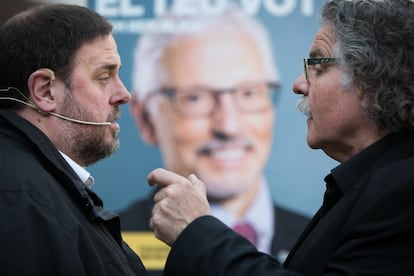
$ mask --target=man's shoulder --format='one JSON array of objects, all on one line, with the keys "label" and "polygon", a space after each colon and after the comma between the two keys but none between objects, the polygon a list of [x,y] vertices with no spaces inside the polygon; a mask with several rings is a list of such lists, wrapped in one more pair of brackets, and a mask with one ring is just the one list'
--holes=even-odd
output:
[{"label": "man's shoulder", "polygon": [[305,215],[287,208],[279,205],[274,204],[275,212],[275,230],[276,236],[281,237],[281,236],[286,238],[286,240],[288,236],[292,241],[296,239],[305,228],[311,219]]},{"label": "man's shoulder", "polygon": [[289,252],[292,247],[306,227],[310,220],[310,218],[304,215],[294,211],[282,206],[276,204],[274,205],[275,213],[275,232],[272,243],[271,250],[272,254],[277,257],[280,261],[284,261],[288,252]]},{"label": "man's shoulder", "polygon": [[310,218],[304,214],[298,212],[287,208],[278,204],[274,203],[275,217],[276,215],[278,221],[290,221],[295,222],[301,224],[306,224],[309,222]]}]

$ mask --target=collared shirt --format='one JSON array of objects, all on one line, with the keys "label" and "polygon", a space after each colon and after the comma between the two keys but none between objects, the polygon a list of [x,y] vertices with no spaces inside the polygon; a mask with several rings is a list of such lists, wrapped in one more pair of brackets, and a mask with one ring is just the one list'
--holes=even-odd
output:
[{"label": "collared shirt", "polygon": [[[271,245],[274,234],[274,220],[275,216],[274,212],[273,203],[268,187],[267,182],[262,178],[260,185],[259,193],[258,194],[244,216],[243,221],[250,223],[255,230],[258,238],[257,241],[257,247],[259,251],[270,254],[271,249]],[[230,227],[240,220],[239,219],[217,204],[212,202],[211,206],[212,214],[228,226]]]},{"label": "collared shirt", "polygon": [[63,153],[64,152],[59,151],[59,152],[71,167],[79,177],[84,184],[89,188],[91,188],[94,183],[94,179],[88,171],[84,168],[71,159],[70,157]]},{"label": "collared shirt", "polygon": [[[391,133],[369,146],[359,153],[353,156],[330,171],[332,176],[328,175],[325,180],[327,183],[335,181],[343,195],[354,188],[355,184],[362,181],[360,180],[366,178],[370,171],[374,171],[384,163],[387,164],[392,157],[390,157],[386,154],[390,147],[396,148],[396,153],[401,154],[406,148],[399,149],[406,144],[401,143],[401,140],[405,139],[405,136],[413,134],[403,132],[399,133]],[[400,145],[399,147],[393,144]],[[371,166],[367,166],[368,163]]]}]

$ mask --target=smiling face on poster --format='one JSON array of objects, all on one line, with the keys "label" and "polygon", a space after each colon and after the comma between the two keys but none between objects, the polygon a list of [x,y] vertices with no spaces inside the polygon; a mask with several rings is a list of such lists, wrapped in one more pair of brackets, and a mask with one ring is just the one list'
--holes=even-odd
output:
[{"label": "smiling face on poster", "polygon": [[[269,157],[265,169],[265,174],[269,182],[270,190],[275,202],[307,215],[312,215],[320,205],[324,187],[323,177],[338,164],[325,155],[322,151],[310,149],[306,142],[307,129],[305,116],[297,110],[296,103],[299,97],[292,92],[292,83],[303,71],[303,58],[307,57],[314,35],[319,27],[318,15],[322,0],[240,0],[236,1],[184,0],[169,1],[165,0],[89,0],[88,6],[108,18],[114,27],[114,34],[122,61],[122,68],[120,75],[129,91],[133,91],[133,58],[136,42],[143,33],[152,32],[188,32],[200,27],[188,20],[171,20],[165,16],[173,6],[176,13],[189,16],[200,13],[209,14],[219,13],[231,2],[236,2],[245,13],[260,20],[268,30],[273,47],[272,51],[273,61],[277,66],[280,79],[280,94],[275,106],[275,117]],[[146,181],[147,174],[156,167],[164,167],[158,148],[147,145],[141,138],[129,108],[124,106],[121,119],[120,148],[111,158],[91,166],[90,170],[96,179],[97,184],[94,188],[104,200],[106,208],[121,211],[133,201],[147,195],[150,191]]]}]

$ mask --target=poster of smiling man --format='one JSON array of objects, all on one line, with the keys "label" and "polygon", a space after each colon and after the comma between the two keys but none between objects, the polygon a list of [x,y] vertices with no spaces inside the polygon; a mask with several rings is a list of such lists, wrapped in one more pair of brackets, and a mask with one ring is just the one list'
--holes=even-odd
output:
[{"label": "poster of smiling man", "polygon": [[310,149],[306,142],[306,117],[297,110],[296,103],[299,97],[292,92],[292,85],[295,79],[304,73],[303,58],[307,57],[314,34],[319,27],[318,14],[323,1],[315,0],[89,0],[88,6],[108,18],[113,26],[122,61],[121,78],[131,94],[131,102],[122,109],[120,140],[121,145],[117,153],[107,160],[93,165],[90,169],[98,184],[93,187],[104,199],[106,209],[114,210],[120,214],[124,238],[140,255],[152,275],[160,275],[169,249],[155,239],[149,228],[154,188],[148,187],[146,175],[155,168],[162,167],[186,176],[193,172],[205,182],[213,213],[231,227],[243,219],[251,222],[256,230],[255,234],[247,234],[260,250],[271,253],[282,262],[307,220],[320,206],[325,185],[323,178],[336,164],[321,151]]}]

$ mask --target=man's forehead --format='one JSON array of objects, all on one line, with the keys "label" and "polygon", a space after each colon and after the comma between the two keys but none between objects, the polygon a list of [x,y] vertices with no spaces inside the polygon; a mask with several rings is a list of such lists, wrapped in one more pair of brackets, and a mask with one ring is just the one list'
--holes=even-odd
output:
[{"label": "man's forehead", "polygon": [[97,41],[97,39],[89,43],[85,43],[78,51],[75,57],[76,63],[77,65],[84,66],[92,70],[96,70],[102,68],[110,69],[121,68],[121,59],[119,54],[114,40],[112,41],[108,36],[106,39]]},{"label": "man's forehead", "polygon": [[311,48],[309,55],[311,57],[326,57],[332,55],[334,46],[336,41],[333,32],[332,27],[328,25],[323,25],[316,34],[313,42]]}]

